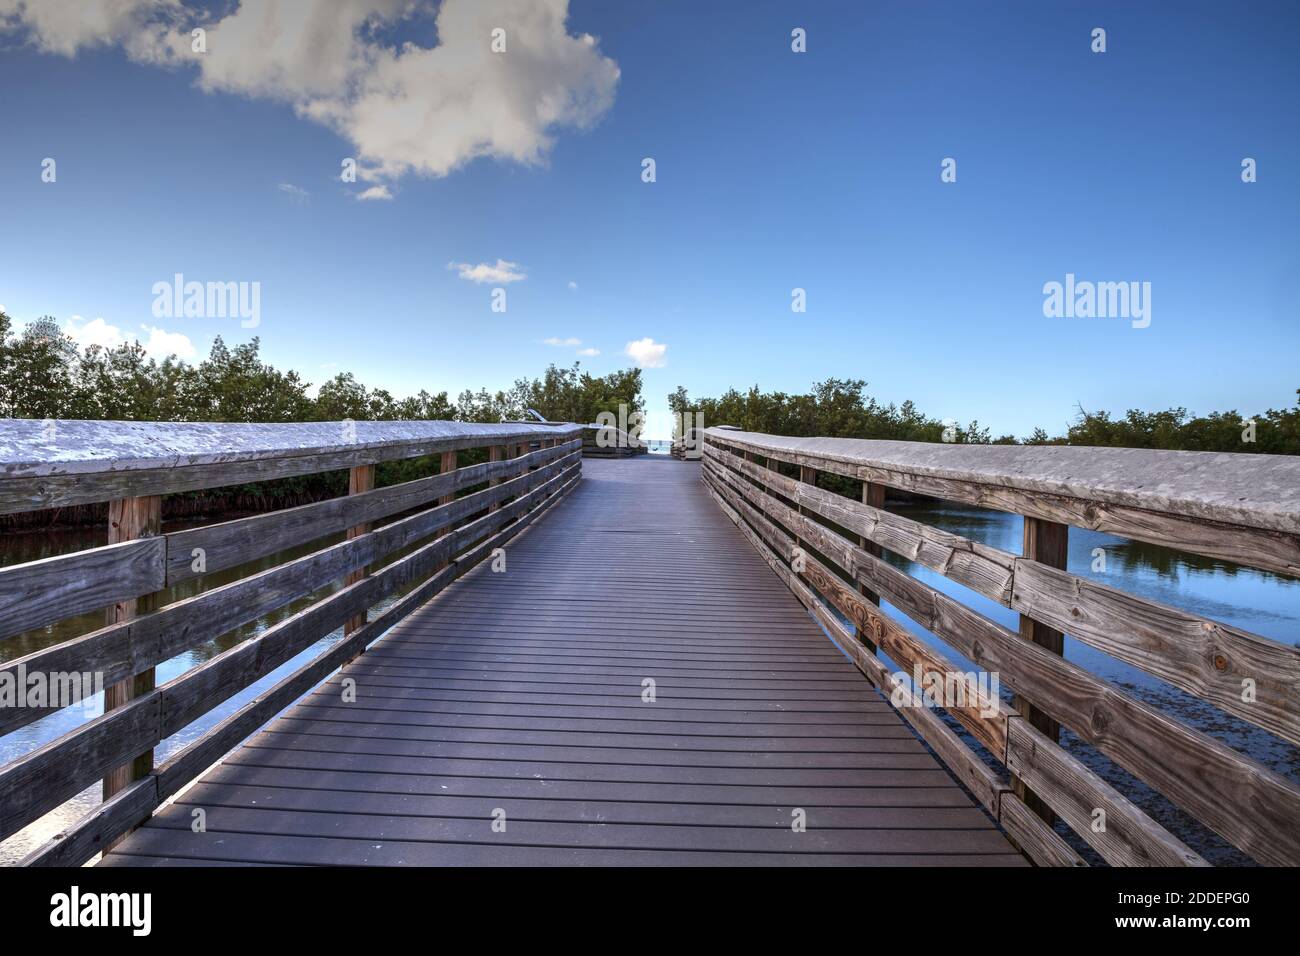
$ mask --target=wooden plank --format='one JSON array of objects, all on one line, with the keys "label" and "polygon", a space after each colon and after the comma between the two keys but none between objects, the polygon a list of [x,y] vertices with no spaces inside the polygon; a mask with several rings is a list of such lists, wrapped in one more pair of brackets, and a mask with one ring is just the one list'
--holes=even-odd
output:
[{"label": "wooden plank", "polygon": [[[488,462],[456,470],[456,451],[442,453],[441,459],[452,466],[433,476],[366,492],[168,534],[168,585],[243,564],[336,533],[358,524],[379,520],[437,499],[439,504],[452,504],[457,491],[494,478],[511,478],[523,473],[523,464],[510,461]],[[581,450],[577,439],[532,455],[526,463],[535,468]],[[194,558],[202,553],[204,570],[196,570]]]},{"label": "wooden plank", "polygon": [[1146,541],[1293,576],[1300,575],[1300,464],[1290,456],[1050,446],[985,446],[907,442],[878,442],[847,439],[796,439],[708,429],[711,442],[846,476],[922,494]]},{"label": "wooden plank", "polygon": [[55,441],[51,444],[40,421],[0,419],[0,514],[187,491],[303,475],[530,438],[539,435],[572,439],[581,437],[581,427],[518,423],[478,424],[444,421],[392,422],[353,422],[357,439],[343,442],[341,422],[276,424],[59,421]]},{"label": "wooden plank", "polygon": [[[1294,744],[1300,744],[1300,647],[1290,646],[1096,583],[1031,560],[1017,561],[1011,606],[1022,614],[1069,634],[1074,638],[1137,667],[1240,718],[1279,735]],[[1248,686],[1254,693],[1244,700]]]},{"label": "wooden plank", "polygon": [[1009,836],[1037,866],[1080,867],[1087,865],[1077,853],[1013,792],[1007,792],[1001,796],[999,821]]},{"label": "wooden plank", "polygon": [[0,841],[76,795],[116,767],[126,765],[158,743],[159,710],[160,694],[152,691],[108,712],[0,768]]},{"label": "wooden plank", "polygon": [[1206,866],[1205,861],[1080,762],[1025,720],[1014,720],[1010,728],[1007,764],[1015,776],[1030,787],[1112,866]]},{"label": "wooden plank", "polygon": [[[458,470],[458,455],[455,451],[442,453],[440,460],[439,475],[450,476]],[[451,504],[455,499],[454,490],[439,498],[439,505]],[[450,531],[450,527],[441,530],[436,534],[440,537]],[[576,442],[579,452],[581,446],[580,440]]]},{"label": "wooden plank", "polygon": [[1009,604],[1015,556],[956,535],[836,494],[761,471],[732,456],[721,457],[709,448],[705,456],[711,463],[739,472],[836,524],[910,560],[914,561],[1003,604]]},{"label": "wooden plank", "polygon": [[[1068,526],[1026,516],[1023,520],[1023,541],[1022,554],[1025,559],[1053,568],[1065,570],[1068,556]],[[1019,620],[1019,633],[1021,637],[1057,655],[1064,654],[1064,636],[1062,632],[1022,614]],[[1033,703],[1022,695],[1017,695],[1013,703],[1018,712],[1050,741],[1057,742],[1060,736],[1060,725],[1050,714],[1037,708]],[[1052,810],[1028,788],[1020,778],[1013,776],[1012,787],[1018,797],[1050,826],[1056,820]]]},{"label": "wooden plank", "polygon": [[128,832],[147,820],[159,803],[155,777],[152,774],[132,783],[107,800],[97,805],[79,819],[66,831],[56,835],[30,852],[18,865],[24,866],[77,867],[97,854],[106,851],[121,834]]},{"label": "wooden plank", "polygon": [[123,539],[107,546],[0,568],[0,640],[65,619],[159,590],[164,586],[163,562],[166,546],[163,538],[152,537],[137,540]]}]

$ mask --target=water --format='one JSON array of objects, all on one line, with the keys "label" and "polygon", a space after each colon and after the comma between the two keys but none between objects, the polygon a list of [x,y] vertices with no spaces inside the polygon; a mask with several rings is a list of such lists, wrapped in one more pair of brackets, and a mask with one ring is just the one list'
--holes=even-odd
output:
[{"label": "water", "polygon": [[[1068,570],[1101,583],[1238,627],[1292,645],[1300,634],[1300,581],[1094,532],[1071,529]],[[1300,750],[1103,653],[1067,638],[1065,657],[1292,779],[1300,782]],[[1215,863],[1241,863],[1242,855],[1067,731],[1062,744],[1200,854]],[[890,505],[898,513],[1013,553],[1020,551],[1023,519],[1003,513],[938,504]],[[339,629],[156,748],[159,762],[206,731],[259,693],[342,638]],[[0,566],[106,544],[105,530],[0,535]],[[0,765],[38,748],[102,712],[102,695],[96,695],[85,707],[69,708],[0,738]],[[100,800],[98,784],[0,845],[0,864],[12,863],[79,818]],[[304,598],[234,632],[190,650],[156,668],[159,685],[174,678],[301,609],[311,598]],[[103,612],[96,612],[0,642],[0,661],[9,661],[103,626]],[[180,585],[166,593],[167,604],[335,543],[341,534],[239,567]],[[1014,630],[1018,624],[1015,613],[925,568],[891,555],[890,560],[930,585]],[[976,668],[897,611],[893,612],[909,629],[965,668]],[[1093,548],[1106,550],[1106,573],[1092,572]],[[185,526],[168,524],[168,532]]]},{"label": "water", "polygon": [[[1068,570],[1081,577],[1291,645],[1300,638],[1300,580],[1086,530],[1070,528]],[[1250,756],[1277,773],[1300,783],[1300,749],[1130,666],[1066,636],[1065,658],[1117,685],[1168,714]],[[1237,864],[1249,861],[1239,852],[1067,730],[1061,744],[1140,807],[1213,864]],[[890,511],[1012,553],[1021,552],[1023,518],[1005,513],[936,503],[891,505]],[[1014,631],[1018,625],[1018,614],[930,570],[888,553],[886,558],[920,580]],[[977,670],[972,663],[894,609],[893,614],[914,633],[964,669]],[[1105,571],[1093,571],[1095,548],[1105,549]],[[1010,691],[1003,686],[1003,696],[1010,702]],[[971,738],[949,721],[969,743]]]}]

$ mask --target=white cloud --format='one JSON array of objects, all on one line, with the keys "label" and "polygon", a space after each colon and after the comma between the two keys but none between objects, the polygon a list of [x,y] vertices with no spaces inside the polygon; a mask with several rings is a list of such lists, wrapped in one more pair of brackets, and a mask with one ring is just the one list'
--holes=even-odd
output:
[{"label": "white cloud", "polygon": [[189,337],[182,333],[168,331],[157,327],[142,325],[142,329],[148,333],[147,337],[128,336],[118,327],[107,322],[101,316],[88,321],[79,315],[74,315],[65,322],[64,330],[82,350],[95,344],[109,350],[131,341],[139,341],[147,354],[156,359],[163,359],[172,354],[182,359],[193,359],[197,354],[197,350]]},{"label": "white cloud", "polygon": [[196,356],[197,351],[191,340],[184,333],[170,332],[160,328],[142,325],[142,329],[149,333],[148,339],[141,343],[148,354],[159,359],[174,355],[181,359],[191,359]]},{"label": "white cloud", "polygon": [[108,349],[115,348],[126,340],[120,328],[106,322],[101,316],[87,322],[81,315],[73,315],[65,323],[64,331],[83,349],[93,345],[98,345]]},{"label": "white cloud", "polygon": [[392,200],[393,196],[387,184],[379,184],[370,187],[355,196],[358,201],[383,201]]},{"label": "white cloud", "polygon": [[576,291],[578,288],[578,284],[574,281],[570,280],[568,283],[568,288],[573,291]]},{"label": "white cloud", "polygon": [[580,346],[582,343],[580,339],[572,337],[566,338],[550,337],[543,340],[543,344],[551,346],[566,347]]},{"label": "white cloud", "polygon": [[307,202],[310,198],[310,192],[304,188],[288,183],[278,183],[277,189],[288,196],[296,202],[303,203]]},{"label": "white cloud", "polygon": [[589,347],[578,350],[576,354],[581,356],[592,357],[597,356],[601,353],[599,349],[593,347]]},{"label": "white cloud", "polygon": [[[431,5],[403,0],[244,0],[219,19],[167,0],[0,0],[0,32],[20,32],[39,50],[71,57],[84,48],[120,44],[136,62],[197,69],[200,89],[290,102],[299,115],[334,129],[356,147],[362,178],[371,183],[390,182],[408,173],[439,178],[480,156],[529,164],[544,163],[559,128],[588,129],[612,107],[620,72],[617,64],[600,52],[594,36],[568,34],[568,0],[442,0],[434,25],[439,44],[429,48],[410,41],[397,48],[378,41],[375,28],[426,15]],[[206,53],[192,53],[190,30],[198,25],[206,29]],[[491,51],[491,30],[506,30],[506,52]]]},{"label": "white cloud", "polygon": [[630,357],[642,368],[657,368],[666,366],[666,359],[665,355],[668,348],[667,344],[657,343],[649,336],[635,341],[628,342],[624,349],[624,354]]},{"label": "white cloud", "polygon": [[523,280],[527,278],[526,274],[519,271],[518,263],[498,259],[495,265],[484,262],[474,265],[467,263],[449,263],[448,268],[457,270],[460,278],[480,284],[490,282],[502,284]]}]

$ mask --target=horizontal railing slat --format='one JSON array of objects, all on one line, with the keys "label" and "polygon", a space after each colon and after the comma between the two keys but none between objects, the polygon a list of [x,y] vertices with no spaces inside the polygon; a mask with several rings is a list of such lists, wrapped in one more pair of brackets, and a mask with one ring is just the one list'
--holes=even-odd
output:
[{"label": "horizontal railing slat", "polygon": [[[1136,539],[1300,578],[1300,504],[1291,505],[1300,495],[1300,463],[1291,456],[1151,451],[1143,449],[1047,448],[1070,453],[1070,466],[1059,469],[1059,477],[1027,480],[1015,474],[1012,462],[975,472],[974,461],[1007,453],[1008,446],[970,446],[907,442],[865,442],[848,439],[794,439],[712,428],[706,430],[706,443],[724,445],[780,461],[921,494]],[[1165,473],[1141,486],[1121,490],[1112,484],[1090,486],[1079,474],[1089,470],[1089,460],[1109,455],[1115,459],[1114,471],[1121,472],[1125,463],[1137,470],[1159,460]],[[1181,473],[1196,474],[1183,496],[1154,491],[1177,485]],[[890,448],[892,455],[883,459],[854,451],[872,445]],[[1208,495],[1205,490],[1230,485],[1240,493]],[[936,467],[939,456],[955,458],[953,467]]]},{"label": "horizontal railing slat", "polygon": [[150,537],[0,568],[0,640],[73,616],[102,609],[115,603],[159,590],[165,586],[165,564],[166,542],[160,537]]},{"label": "horizontal railing slat", "polygon": [[376,521],[493,478],[513,477],[581,449],[581,440],[574,440],[558,446],[539,449],[522,457],[458,468],[426,478],[275,512],[168,534],[167,577],[168,586],[202,575],[193,568],[196,548],[202,551],[206,574],[232,567],[365,523]]}]

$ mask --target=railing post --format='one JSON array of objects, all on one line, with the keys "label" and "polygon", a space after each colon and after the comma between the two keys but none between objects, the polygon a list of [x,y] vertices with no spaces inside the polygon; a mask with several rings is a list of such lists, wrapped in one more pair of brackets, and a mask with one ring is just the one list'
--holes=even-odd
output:
[{"label": "railing post", "polygon": [[[349,496],[373,490],[375,477],[375,464],[355,466],[349,470]],[[364,626],[366,622],[366,615],[364,611],[345,622],[344,630],[345,637]],[[369,575],[369,567],[365,566],[348,573],[345,579],[345,586],[353,584]],[[348,529],[346,533],[347,539],[352,539],[370,531],[371,523],[364,523]]]},{"label": "railing post", "polygon": [[[489,447],[489,460],[494,462],[503,460],[509,457],[509,450],[508,446],[502,445],[494,445]],[[494,502],[488,506],[489,513],[500,509],[501,505],[500,502]],[[489,480],[489,486],[495,486],[501,483],[500,479],[494,478]]]},{"label": "railing post", "polygon": [[[439,474],[448,474],[458,468],[458,453],[455,451],[441,452]],[[456,500],[456,493],[452,491],[441,496],[438,500],[439,506],[450,504]],[[434,539],[444,536],[453,530],[453,526],[449,525],[438,531]],[[440,571],[448,565],[450,561],[439,563],[436,570]]]},{"label": "railing post", "polygon": [[[865,505],[878,509],[884,509],[886,486],[865,480],[862,484],[861,499]],[[859,536],[859,543],[863,550],[878,558],[883,557],[883,548],[864,536]],[[880,596],[864,584],[859,584],[859,591],[870,601],[875,605],[880,605]],[[872,641],[864,639],[863,643],[874,653],[878,650]]]},{"label": "railing post", "polygon": [[[1026,516],[1024,520],[1023,557],[1057,569],[1066,569],[1068,550],[1068,525]],[[1022,614],[1019,619],[1019,636],[1060,655],[1064,653],[1064,634]],[[1014,702],[1018,712],[1035,727],[1054,742],[1059,740],[1060,724],[1049,715],[1018,694]],[[1013,774],[1011,780],[1014,791],[1029,807],[1050,825],[1055,819],[1055,813]]]},{"label": "railing post", "polygon": [[[152,496],[118,499],[108,503],[108,545],[158,535],[161,531],[161,496]],[[151,667],[104,689],[104,713],[123,706],[134,699],[152,691],[155,686],[155,670]],[[103,797],[105,801],[135,781],[146,777],[153,770],[153,750],[148,750],[129,763],[112,769],[103,780]],[[157,607],[158,597],[156,593],[118,602],[107,609],[106,616],[108,625],[128,621]]]}]

